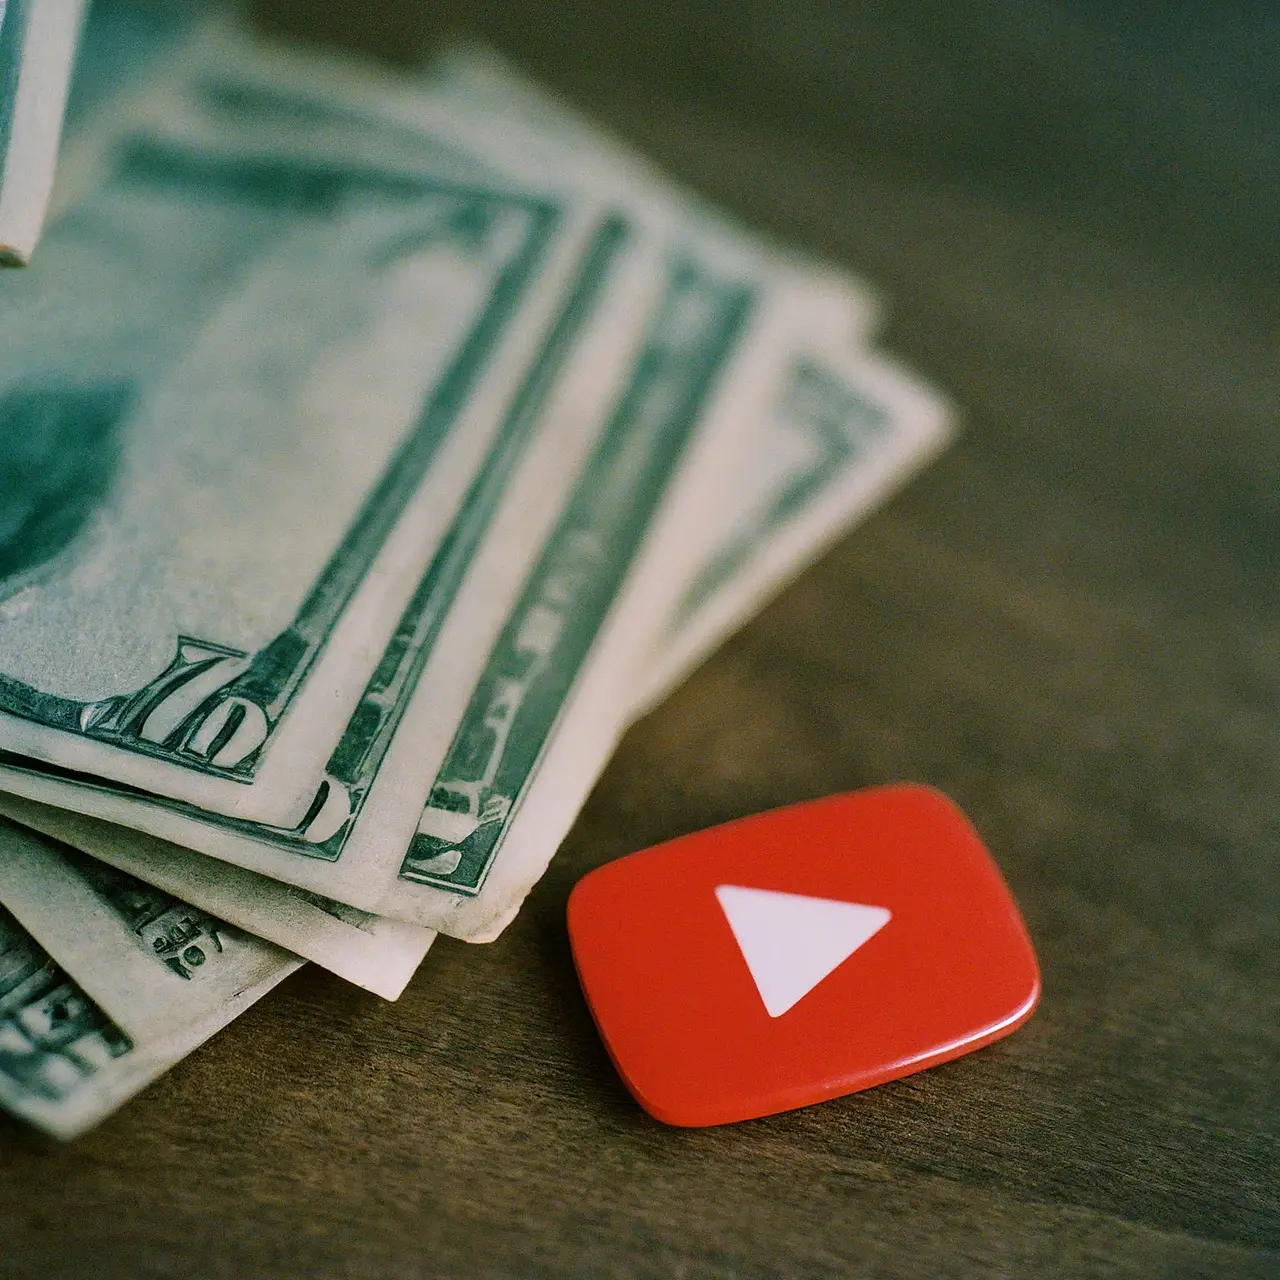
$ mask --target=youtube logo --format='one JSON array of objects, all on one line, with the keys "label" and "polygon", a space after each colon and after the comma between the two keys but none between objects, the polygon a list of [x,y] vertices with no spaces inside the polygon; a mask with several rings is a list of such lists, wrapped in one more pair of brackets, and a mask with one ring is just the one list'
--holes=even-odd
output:
[{"label": "youtube logo", "polygon": [[861,1090],[959,1056],[1010,1033],[1030,1017],[1040,993],[1039,970],[1023,922],[994,862],[966,817],[950,800],[925,786],[893,785],[836,796],[742,819],[631,855],[588,874],[575,887],[567,906],[570,939],[583,990],[611,1057],[634,1096],[653,1116],[670,1124],[701,1127],[767,1115]]}]

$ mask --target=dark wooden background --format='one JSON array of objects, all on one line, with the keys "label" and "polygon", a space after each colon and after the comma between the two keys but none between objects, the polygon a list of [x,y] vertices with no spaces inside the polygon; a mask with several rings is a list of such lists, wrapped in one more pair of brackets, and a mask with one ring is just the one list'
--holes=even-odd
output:
[{"label": "dark wooden background", "polygon": [[[956,398],[965,433],[943,460],[809,572],[625,741],[561,854],[510,932],[488,949],[441,941],[399,1004],[389,1006],[308,969],[83,1141],[64,1148],[0,1119],[0,1277],[837,1276],[1057,1275],[1258,1277],[1280,1274],[1277,1134],[1277,838],[1280,834],[1280,371],[1275,274],[1280,37],[1276,6],[1128,6],[987,0],[864,6],[800,0],[554,5],[541,0],[338,5],[262,0],[264,21],[411,60],[451,28],[486,37],[748,223],[866,273],[892,300],[883,342]],[[586,869],[652,842],[765,807],[888,779],[923,779],[954,795],[985,834],[1021,904],[1044,965],[1044,1004],[1024,1031],[970,1058],[855,1097],[735,1128],[678,1132],[646,1119],[612,1073],[577,991],[562,926],[565,894]]]}]

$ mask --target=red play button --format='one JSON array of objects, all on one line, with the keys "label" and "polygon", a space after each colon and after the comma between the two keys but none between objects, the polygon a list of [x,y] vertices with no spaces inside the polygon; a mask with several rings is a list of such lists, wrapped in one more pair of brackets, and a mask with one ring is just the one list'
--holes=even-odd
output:
[{"label": "red play button", "polygon": [[578,883],[568,901],[569,932],[583,989],[610,1054],[629,1087],[650,1114],[673,1125],[711,1125],[762,1116],[849,1093],[949,1060],[1009,1033],[1031,1016],[1040,992],[1036,960],[1019,913],[991,857],[960,810],[939,793],[920,786],[897,785],[846,794],[751,817],[643,851],[598,869]]}]

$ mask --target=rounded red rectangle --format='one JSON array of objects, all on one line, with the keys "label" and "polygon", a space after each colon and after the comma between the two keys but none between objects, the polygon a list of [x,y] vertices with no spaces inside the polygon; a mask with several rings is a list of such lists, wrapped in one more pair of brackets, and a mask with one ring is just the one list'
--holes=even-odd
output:
[{"label": "rounded red rectangle", "polygon": [[957,1057],[1007,1034],[1031,1016],[1040,993],[1039,971],[1025,926],[995,863],[960,808],[928,787],[900,784],[843,794],[741,819],[630,855],[590,873],[575,886],[568,903],[569,936],[584,993],[614,1063],[638,1101],[660,1121],[689,1126],[718,1124],[771,1114],[866,1088]]}]

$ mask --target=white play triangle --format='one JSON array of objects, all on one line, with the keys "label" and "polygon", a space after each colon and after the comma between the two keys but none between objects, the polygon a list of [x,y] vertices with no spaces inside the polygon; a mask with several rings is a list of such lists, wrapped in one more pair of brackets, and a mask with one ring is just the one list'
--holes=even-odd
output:
[{"label": "white play triangle", "polygon": [[719,885],[714,891],[737,941],[768,1014],[775,1018],[786,1012],[891,920],[891,911],[882,907],[734,885]]}]

